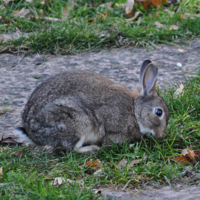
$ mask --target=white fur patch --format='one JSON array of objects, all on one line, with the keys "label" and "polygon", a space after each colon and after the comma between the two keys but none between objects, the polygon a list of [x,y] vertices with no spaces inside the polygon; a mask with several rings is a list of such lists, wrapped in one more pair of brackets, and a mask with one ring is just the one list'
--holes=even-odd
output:
[{"label": "white fur patch", "polygon": [[13,132],[18,138],[19,136],[19,138],[22,142],[23,143],[31,145],[36,145],[22,130],[16,128],[16,129],[13,130]]},{"label": "white fur patch", "polygon": [[151,129],[144,127],[140,121],[138,121],[139,129],[140,127],[140,131],[142,134],[151,133],[154,137],[155,135],[155,133],[153,129]]},{"label": "white fur patch", "polygon": [[79,153],[85,153],[99,150],[100,148],[96,145],[92,145],[90,146],[86,146],[82,147],[77,150]]},{"label": "white fur patch", "polygon": [[81,136],[81,137],[77,143],[76,144],[74,148],[74,149],[78,149],[83,146],[83,145],[85,141],[85,136]]}]

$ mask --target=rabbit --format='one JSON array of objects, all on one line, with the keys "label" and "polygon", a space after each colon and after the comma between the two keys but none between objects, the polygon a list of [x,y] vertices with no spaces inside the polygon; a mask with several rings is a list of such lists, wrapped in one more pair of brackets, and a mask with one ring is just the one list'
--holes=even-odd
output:
[{"label": "rabbit", "polygon": [[157,92],[155,88],[158,74],[158,68],[149,60],[145,60],[142,65],[140,71],[139,79],[141,87],[133,92],[121,85],[117,84],[105,77],[99,74],[87,71],[71,71],[58,74],[49,78],[38,86],[31,95],[26,105],[22,114],[23,127],[15,129],[15,133],[25,137],[29,141],[36,145],[46,145],[63,149],[67,151],[77,151],[81,153],[89,152],[94,150],[98,150],[104,143],[108,144],[111,141],[121,144],[124,142],[131,143],[149,133],[156,139],[162,138],[168,123],[169,117],[169,110],[164,100]]}]

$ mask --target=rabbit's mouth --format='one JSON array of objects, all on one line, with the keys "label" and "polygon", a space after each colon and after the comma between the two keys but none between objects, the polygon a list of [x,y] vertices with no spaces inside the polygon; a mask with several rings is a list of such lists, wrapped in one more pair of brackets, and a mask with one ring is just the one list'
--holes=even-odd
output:
[{"label": "rabbit's mouth", "polygon": [[143,125],[139,120],[137,121],[140,129],[140,131],[142,134],[143,135],[149,138],[154,137],[155,139],[155,133],[153,129],[150,129],[144,126]]},{"label": "rabbit's mouth", "polygon": [[137,121],[140,128],[140,133],[141,131],[142,135],[150,139],[151,138],[153,137],[154,138],[157,140],[161,139],[163,137],[158,137],[158,136],[153,129],[147,128],[144,126],[143,125],[139,120]]}]

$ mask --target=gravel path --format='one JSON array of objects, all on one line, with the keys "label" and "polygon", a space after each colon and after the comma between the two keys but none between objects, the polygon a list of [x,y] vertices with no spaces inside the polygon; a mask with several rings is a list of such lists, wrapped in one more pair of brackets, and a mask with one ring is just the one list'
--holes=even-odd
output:
[{"label": "gravel path", "polygon": [[[138,77],[141,63],[146,59],[152,60],[154,64],[159,67],[159,71],[158,86],[162,89],[173,84],[171,83],[179,84],[189,77],[194,75],[200,67],[200,39],[197,39],[188,46],[175,46],[159,45],[156,50],[150,50],[143,48],[124,48],[107,51],[86,53],[70,56],[34,55],[29,57],[25,57],[9,54],[0,54],[0,112],[6,104],[8,111],[4,114],[0,114],[0,142],[2,137],[5,139],[12,135],[12,131],[14,127],[21,126],[21,118],[20,114],[28,98],[35,87],[51,75],[68,70],[74,70],[83,69],[99,73],[104,75],[116,82],[120,83],[132,90],[134,87],[138,86]],[[144,193],[145,195],[140,197],[138,196],[134,199],[195,199],[195,197],[191,198],[188,198],[184,195],[176,198],[170,197],[155,198],[148,195],[153,193]],[[117,199],[132,199],[131,193],[128,193],[129,197],[123,193],[124,197],[114,198]],[[154,194],[167,195],[160,190]],[[200,199],[200,191],[198,194],[198,199]],[[110,194],[114,194],[110,190]]]}]

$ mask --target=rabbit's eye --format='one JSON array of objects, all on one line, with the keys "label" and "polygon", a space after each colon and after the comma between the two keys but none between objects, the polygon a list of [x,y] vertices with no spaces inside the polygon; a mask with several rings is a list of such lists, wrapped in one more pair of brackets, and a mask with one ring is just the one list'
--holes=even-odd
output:
[{"label": "rabbit's eye", "polygon": [[160,109],[155,109],[155,114],[159,117],[163,116],[162,115],[162,110]]}]

